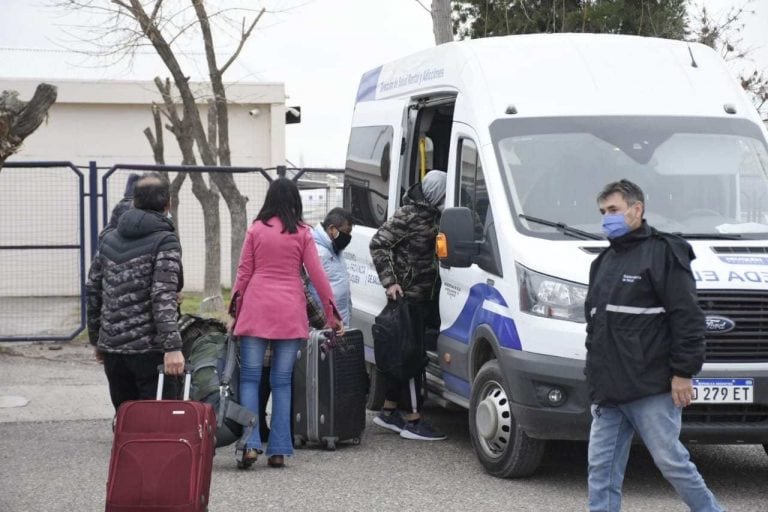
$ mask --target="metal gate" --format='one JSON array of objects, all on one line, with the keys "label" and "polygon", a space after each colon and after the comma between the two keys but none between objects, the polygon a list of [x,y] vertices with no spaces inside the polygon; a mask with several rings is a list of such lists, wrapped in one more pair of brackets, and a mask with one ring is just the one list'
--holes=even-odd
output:
[{"label": "metal gate", "polygon": [[0,172],[0,301],[0,341],[37,340],[70,340],[85,329],[85,213],[84,208],[85,188],[83,171],[70,162],[6,162]]},{"label": "metal gate", "polygon": [[[129,174],[151,171],[166,172],[171,180],[181,173],[228,173],[234,175],[241,193],[248,197],[246,212],[249,219],[253,219],[260,208],[269,183],[278,176],[288,177],[297,183],[303,196],[305,221],[310,224],[320,222],[328,210],[342,204],[343,170],[325,168],[165,166],[142,164],[119,164],[109,167],[99,167],[95,161],[86,166],[78,166],[68,162],[6,162],[0,172],[0,341],[63,341],[73,339],[86,328],[85,293],[87,266],[98,247],[98,233],[107,222],[112,208],[122,197]],[[179,216],[176,220],[184,250],[185,288],[194,288],[195,280],[201,280],[206,252],[203,233],[202,210],[192,194],[190,183],[184,183]],[[229,214],[221,198],[222,284],[231,282],[229,259]]]}]

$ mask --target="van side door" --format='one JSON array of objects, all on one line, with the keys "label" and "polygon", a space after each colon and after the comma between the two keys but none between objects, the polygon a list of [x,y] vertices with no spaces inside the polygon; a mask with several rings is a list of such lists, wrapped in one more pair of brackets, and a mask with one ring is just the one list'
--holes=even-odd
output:
[{"label": "van side door", "polygon": [[408,101],[404,99],[360,101],[355,106],[345,166],[344,189],[344,207],[352,213],[354,226],[351,242],[343,253],[350,279],[352,303],[352,326],[363,330],[367,346],[366,357],[372,362],[372,344],[370,328],[376,315],[385,307],[386,299],[369,251],[369,244],[375,232],[397,208],[396,201],[400,170],[403,129]]}]

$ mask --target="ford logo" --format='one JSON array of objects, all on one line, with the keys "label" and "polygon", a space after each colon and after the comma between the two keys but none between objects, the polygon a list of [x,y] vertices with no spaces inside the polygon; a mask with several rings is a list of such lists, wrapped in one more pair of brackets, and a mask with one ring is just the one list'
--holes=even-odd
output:
[{"label": "ford logo", "polygon": [[734,321],[728,318],[720,316],[706,316],[706,326],[705,328],[706,332],[716,334],[721,334],[729,332],[733,330],[736,325]]}]

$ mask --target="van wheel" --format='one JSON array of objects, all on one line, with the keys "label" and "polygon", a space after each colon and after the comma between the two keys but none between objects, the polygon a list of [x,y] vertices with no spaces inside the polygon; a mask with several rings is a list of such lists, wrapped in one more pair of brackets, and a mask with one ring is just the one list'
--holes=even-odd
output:
[{"label": "van wheel", "polygon": [[768,444],[764,444],[762,445],[767,455],[768,455]]},{"label": "van wheel", "polygon": [[491,360],[484,364],[474,379],[470,401],[469,416],[470,437],[477,456],[489,474],[503,478],[515,478],[531,476],[540,464],[546,443],[541,440],[530,438],[518,426],[509,407],[509,393],[497,360]]},{"label": "van wheel", "polygon": [[385,398],[386,389],[383,374],[378,370],[374,364],[366,363],[366,369],[368,373],[369,381],[369,389],[366,404],[366,409],[374,411],[379,411],[383,406]]}]

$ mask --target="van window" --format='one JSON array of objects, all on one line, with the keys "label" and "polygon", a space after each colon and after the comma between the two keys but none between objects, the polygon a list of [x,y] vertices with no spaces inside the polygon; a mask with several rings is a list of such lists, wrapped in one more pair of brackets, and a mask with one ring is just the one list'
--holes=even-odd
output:
[{"label": "van window", "polygon": [[477,256],[476,262],[480,268],[498,276],[503,277],[501,261],[485,177],[476,144],[470,139],[461,138],[459,142],[458,151],[458,160],[456,198],[455,205],[470,208],[474,221],[474,240],[482,242]]},{"label": "van window", "polygon": [[481,163],[475,143],[469,139],[460,139],[459,158],[460,166],[458,174],[459,182],[457,189],[458,196],[456,204],[470,209],[475,217],[476,225],[475,240],[483,239],[483,228],[486,223],[489,205],[488,193]]},{"label": "van window", "polygon": [[393,128],[389,126],[354,127],[351,132],[345,169],[344,190],[344,207],[351,212],[355,224],[376,228],[382,225],[387,217],[388,185],[391,167],[391,150],[393,139]]}]

